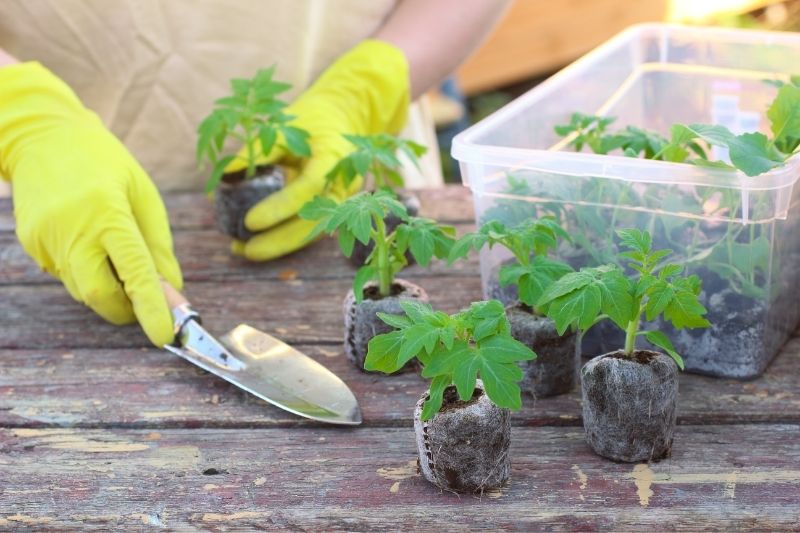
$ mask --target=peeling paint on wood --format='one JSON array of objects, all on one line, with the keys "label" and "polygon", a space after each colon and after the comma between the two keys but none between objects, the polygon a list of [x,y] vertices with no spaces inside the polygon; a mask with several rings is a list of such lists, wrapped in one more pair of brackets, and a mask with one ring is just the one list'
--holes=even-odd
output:
[{"label": "peeling paint on wood", "polygon": [[[513,418],[512,483],[483,497],[460,497],[441,492],[419,476],[409,414],[427,383],[414,373],[390,377],[361,374],[342,357],[341,301],[355,272],[338,251],[335,240],[325,239],[299,253],[268,263],[250,263],[227,253],[228,240],[213,229],[213,213],[203,195],[178,193],[165,196],[175,230],[175,246],[187,280],[186,289],[212,330],[221,332],[243,321],[283,337],[345,379],[361,402],[366,423],[360,428],[332,428],[299,419],[251,396],[165,352],[152,348],[138,327],[112,327],[72,300],[55,279],[43,274],[23,252],[9,228],[10,204],[0,201],[0,489],[0,529],[209,530],[293,529],[298,530],[446,530],[475,528],[531,530],[659,530],[665,528],[727,531],[735,529],[786,530],[800,524],[800,387],[800,337],[794,336],[761,379],[747,383],[682,374],[679,422],[672,458],[650,465],[616,464],[595,456],[586,445],[580,425],[580,393],[525,402]],[[436,261],[429,270],[413,266],[406,275],[429,289],[435,306],[451,312],[482,296],[475,254],[452,268]],[[452,187],[422,195],[423,214],[456,224],[460,233],[472,227],[472,202],[464,188]],[[43,305],[52,311],[45,320],[40,320]],[[294,302],[291,306],[267,305],[263,302]]]}]

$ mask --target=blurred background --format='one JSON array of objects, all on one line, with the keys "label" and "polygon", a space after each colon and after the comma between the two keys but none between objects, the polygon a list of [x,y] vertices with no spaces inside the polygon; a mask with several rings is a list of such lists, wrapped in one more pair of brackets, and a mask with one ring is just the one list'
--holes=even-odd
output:
[{"label": "blurred background", "polygon": [[456,134],[504,105],[628,26],[645,22],[664,22],[784,31],[800,31],[800,0],[563,0],[547,3],[515,0],[507,15],[484,45],[438,90],[429,94],[435,119],[445,181],[460,182],[457,165],[450,156],[451,141]]}]

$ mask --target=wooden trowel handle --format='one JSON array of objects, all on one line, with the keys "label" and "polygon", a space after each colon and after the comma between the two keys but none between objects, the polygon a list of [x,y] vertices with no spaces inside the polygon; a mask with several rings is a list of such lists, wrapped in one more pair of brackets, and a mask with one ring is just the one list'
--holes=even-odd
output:
[{"label": "wooden trowel handle", "polygon": [[173,287],[166,281],[162,279],[161,281],[163,290],[169,306],[171,310],[185,304],[189,304],[188,300],[176,289]]}]

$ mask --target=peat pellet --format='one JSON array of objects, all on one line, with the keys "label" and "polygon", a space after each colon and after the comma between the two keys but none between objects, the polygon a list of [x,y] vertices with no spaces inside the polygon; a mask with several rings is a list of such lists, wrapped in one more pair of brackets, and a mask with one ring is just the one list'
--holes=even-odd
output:
[{"label": "peat pellet", "polygon": [[428,422],[421,421],[422,408],[427,398],[427,392],[417,402],[414,413],[414,426],[419,457],[419,467],[422,474],[427,480],[444,490],[463,493],[478,493],[500,487],[508,481],[510,474],[510,410],[496,407],[484,392],[482,381],[477,380],[476,389],[471,400],[464,402],[460,401],[454,386],[445,390],[443,408]]},{"label": "peat pellet", "polygon": [[278,191],[284,187],[285,179],[282,167],[274,165],[258,167],[258,174],[252,179],[244,180],[244,170],[226,176],[215,191],[214,195],[217,227],[225,234],[240,240],[247,240],[255,234],[246,229],[244,222],[247,211],[261,200]]},{"label": "peat pellet", "polygon": [[674,361],[666,355],[657,352],[638,350],[633,353],[633,358],[629,359],[620,351],[599,356],[586,363],[581,371],[583,424],[588,445],[599,455],[619,462],[657,461],[670,455],[676,421],[676,411],[678,388],[678,369]]},{"label": "peat pellet", "polygon": [[[349,260],[353,266],[361,267],[374,248],[374,243],[371,242],[366,245],[356,240],[351,254]],[[418,216],[420,208],[420,201],[415,195],[408,193],[398,193],[398,199],[406,208],[409,216]],[[402,223],[401,219],[393,214],[391,214],[384,219],[384,223],[386,227],[387,234],[391,233]],[[411,265],[413,262],[413,258],[409,252],[405,256]]]},{"label": "peat pellet", "polygon": [[576,348],[577,333],[567,329],[563,336],[559,336],[555,324],[551,319],[533,313],[529,307],[518,302],[507,307],[506,312],[511,328],[511,334],[515,339],[529,347],[538,355],[534,361],[523,361],[518,363],[524,373],[520,386],[523,392],[538,398],[553,396],[570,392],[578,381],[579,354]]},{"label": "peat pellet", "polygon": [[[344,345],[346,357],[358,368],[364,372],[364,362],[367,354],[369,341],[377,335],[393,331],[392,327],[386,324],[377,316],[378,312],[390,314],[405,314],[399,303],[404,300],[428,301],[428,295],[422,288],[417,285],[402,279],[395,279],[392,285],[391,295],[386,297],[380,297],[377,282],[368,282],[364,288],[364,300],[360,303],[356,303],[352,288],[347,294],[344,301],[344,329],[345,341]],[[417,367],[413,360],[399,371],[405,371]]]}]

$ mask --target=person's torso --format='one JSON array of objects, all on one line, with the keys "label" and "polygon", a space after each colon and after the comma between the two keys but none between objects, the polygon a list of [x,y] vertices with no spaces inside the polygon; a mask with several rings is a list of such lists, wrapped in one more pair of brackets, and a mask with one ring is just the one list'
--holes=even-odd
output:
[{"label": "person's torso", "polygon": [[276,78],[292,84],[293,88],[285,97],[290,100],[305,88],[337,57],[376,30],[393,7],[396,0],[242,0],[227,2],[216,0],[3,0],[0,4],[0,46],[20,60],[38,60],[71,86],[87,107],[98,113],[111,130],[122,140],[162,189],[197,188],[204,182],[208,172],[198,170],[194,157],[197,124],[211,111],[213,101],[229,92],[229,79],[252,77],[258,69],[276,64]]}]

